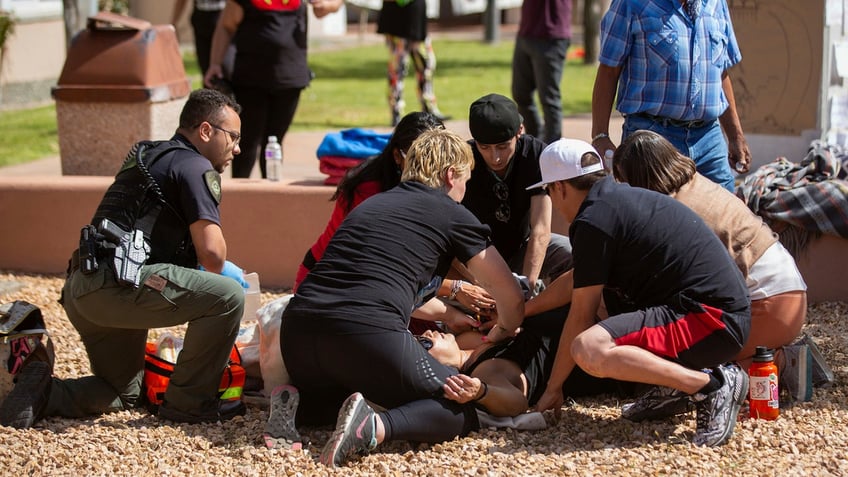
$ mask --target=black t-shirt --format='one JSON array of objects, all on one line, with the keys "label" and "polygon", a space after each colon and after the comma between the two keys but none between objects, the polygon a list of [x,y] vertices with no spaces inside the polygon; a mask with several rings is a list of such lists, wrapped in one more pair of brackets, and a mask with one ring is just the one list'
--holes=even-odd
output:
[{"label": "black t-shirt", "polygon": [[[236,54],[232,78],[232,82],[237,85],[248,86],[269,90],[280,88],[304,88],[309,84],[310,75],[307,63],[307,0],[300,0],[298,7],[292,9],[287,6],[295,3],[274,0],[269,3],[262,0],[235,0],[244,10],[243,20],[239,25],[233,40],[236,47]],[[268,5],[262,9],[256,7],[253,3]]]},{"label": "black t-shirt", "polygon": [[[475,166],[470,179],[466,185],[466,193],[462,202],[480,221],[491,227],[493,243],[505,260],[509,261],[530,235],[530,205],[532,196],[546,193],[541,188],[537,188],[527,191],[527,187],[541,181],[541,173],[539,167],[539,157],[546,144],[530,135],[525,134],[518,138],[514,155],[511,161],[507,175],[500,180],[487,166],[485,161],[477,149],[474,140],[470,140],[475,160]],[[500,181],[506,185],[507,195],[495,190]],[[504,221],[504,212],[508,209],[508,220]]]},{"label": "black t-shirt", "polygon": [[209,160],[200,154],[194,146],[185,138],[177,133],[170,141],[179,141],[190,149],[175,149],[171,152],[165,154],[150,166],[151,175],[155,178],[160,187],[167,202],[180,211],[187,225],[201,219],[208,220],[220,226],[220,219],[218,203],[213,196],[206,178],[207,174],[219,176]]},{"label": "black t-shirt", "polygon": [[395,188],[372,197],[363,202],[348,215],[329,243],[323,256],[301,285],[285,311],[285,320],[298,320],[288,324],[305,331],[346,332],[362,331],[362,325],[400,331],[406,330],[417,294],[435,275],[444,276],[454,257],[464,263],[489,246],[489,228],[481,224],[473,215],[443,192],[415,182],[403,182]]},{"label": "black t-shirt", "polygon": [[401,6],[395,1],[384,1],[379,15],[377,32],[381,34],[386,34],[403,38],[412,41],[423,41],[427,36],[426,0],[414,0],[407,5]]},{"label": "black t-shirt", "polygon": [[569,230],[574,259],[574,288],[605,284],[606,291],[616,293],[621,302],[634,309],[663,305],[678,306],[688,310],[687,304],[693,301],[731,312],[748,308],[748,293],[743,277],[725,248],[714,234],[692,210],[666,195],[616,182],[609,176],[592,187]]}]

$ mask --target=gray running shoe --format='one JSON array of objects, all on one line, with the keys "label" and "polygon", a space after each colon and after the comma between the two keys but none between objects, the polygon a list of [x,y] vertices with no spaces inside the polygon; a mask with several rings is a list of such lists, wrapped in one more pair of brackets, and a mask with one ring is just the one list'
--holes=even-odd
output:
[{"label": "gray running shoe", "polygon": [[32,361],[24,365],[16,377],[16,384],[0,406],[0,425],[20,429],[26,429],[32,427],[34,423],[41,419],[49,397],[52,380],[52,367],[50,363],[42,361]]},{"label": "gray running shoe", "polygon": [[361,393],[354,393],[345,401],[340,410],[334,432],[322,451],[320,457],[320,463],[333,468],[340,466],[350,457],[356,454],[363,454],[375,448],[377,444],[376,437],[376,415],[374,411],[366,402]]},{"label": "gray running shoe", "polygon": [[672,388],[661,386],[655,386],[631,403],[623,405],[621,409],[621,416],[631,421],[638,422],[645,420],[657,420],[689,412],[694,409],[694,405],[688,395],[682,392]]},{"label": "gray running shoe", "polygon": [[266,447],[270,449],[279,448],[285,448],[295,450],[303,450],[303,441],[295,426],[295,419],[299,402],[299,392],[294,386],[286,385],[280,385],[273,390],[270,399],[270,410],[263,437]]},{"label": "gray running shoe", "polygon": [[747,397],[749,380],[747,374],[738,365],[729,364],[714,368],[713,373],[723,382],[719,389],[706,395],[696,393],[693,397],[697,413],[696,418],[696,429],[693,440],[694,444],[701,446],[718,446],[723,444],[732,436],[739,410]]}]

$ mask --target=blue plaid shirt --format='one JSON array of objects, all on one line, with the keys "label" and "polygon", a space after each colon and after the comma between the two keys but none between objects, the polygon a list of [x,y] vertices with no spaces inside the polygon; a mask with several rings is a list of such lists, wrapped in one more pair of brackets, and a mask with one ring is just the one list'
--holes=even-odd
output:
[{"label": "blue plaid shirt", "polygon": [[601,45],[600,62],[608,66],[622,67],[618,91],[617,108],[622,114],[642,113],[682,120],[712,120],[717,118],[727,109],[728,103],[721,86],[723,72],[742,60],[725,0],[697,0],[702,2],[700,13],[694,21],[688,16],[678,0],[613,0],[601,23]]}]

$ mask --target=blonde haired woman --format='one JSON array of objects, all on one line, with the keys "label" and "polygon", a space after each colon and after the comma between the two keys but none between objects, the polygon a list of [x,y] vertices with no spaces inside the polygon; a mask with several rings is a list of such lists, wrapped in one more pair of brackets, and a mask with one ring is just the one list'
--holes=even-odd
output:
[{"label": "blonde haired woman", "polygon": [[[486,338],[496,342],[512,336],[523,320],[523,297],[505,262],[490,244],[488,229],[460,204],[473,163],[470,147],[456,134],[442,129],[423,132],[410,147],[401,183],[393,189],[371,197],[350,212],[329,243],[323,256],[300,286],[284,313],[281,349],[294,386],[272,400],[272,414],[291,424],[331,424],[338,411],[337,427],[320,458],[328,466],[338,466],[354,453],[370,450],[384,440],[400,439],[422,442],[440,442],[479,428],[474,404],[461,404],[444,398],[443,385],[459,371],[438,362],[426,352],[406,329],[418,291],[436,275],[444,276],[454,258],[465,264],[497,302],[497,322]],[[292,441],[300,440],[293,425],[280,427],[292,429],[285,438]],[[378,413],[365,403],[364,397],[388,410]],[[470,386],[464,393],[479,392]]]}]

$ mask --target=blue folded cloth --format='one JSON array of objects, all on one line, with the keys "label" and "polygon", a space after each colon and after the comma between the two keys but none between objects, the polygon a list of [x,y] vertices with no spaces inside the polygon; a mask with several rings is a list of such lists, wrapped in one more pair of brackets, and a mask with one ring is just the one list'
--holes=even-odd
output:
[{"label": "blue folded cloth", "polygon": [[388,143],[392,133],[378,133],[374,131],[360,128],[355,128],[335,132],[327,133],[318,148],[317,153],[318,158],[326,156],[335,156],[351,158],[364,159],[375,156],[381,153]]}]

